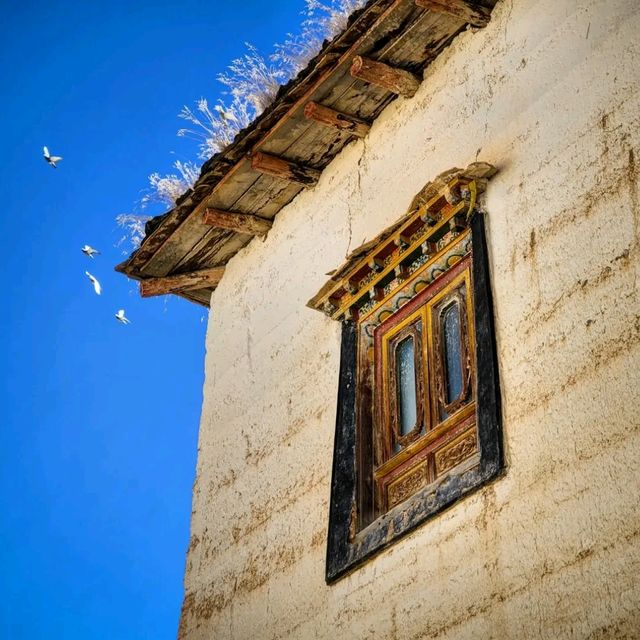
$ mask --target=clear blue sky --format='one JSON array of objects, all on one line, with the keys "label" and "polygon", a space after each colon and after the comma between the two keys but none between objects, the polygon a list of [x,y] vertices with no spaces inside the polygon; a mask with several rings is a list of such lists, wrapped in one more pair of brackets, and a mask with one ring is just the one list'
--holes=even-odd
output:
[{"label": "clear blue sky", "polygon": [[[214,102],[220,89],[214,79],[249,40],[264,51],[299,24],[303,0],[225,2],[3,2],[0,31],[1,143],[3,166],[0,184],[3,299],[0,340],[0,636],[3,640],[74,639],[175,639],[182,594],[182,577],[187,544],[203,379],[205,309],[174,298],[141,301],[134,284],[112,270],[123,257],[115,215],[131,210],[152,171],[167,172],[175,159],[192,159],[197,153],[192,143],[175,137],[180,107],[204,95]],[[56,171],[45,163],[40,153],[43,145],[64,159]],[[83,274],[88,267],[103,283],[103,296],[97,297]],[[87,242],[103,253],[91,262],[78,249]],[[123,306],[133,324],[122,327],[112,315]]]}]

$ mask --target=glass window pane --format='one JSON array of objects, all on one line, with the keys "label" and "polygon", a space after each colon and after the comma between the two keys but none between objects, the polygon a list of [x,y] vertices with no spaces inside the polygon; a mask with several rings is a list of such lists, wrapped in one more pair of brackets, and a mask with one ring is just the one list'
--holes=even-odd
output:
[{"label": "glass window pane", "polygon": [[417,397],[415,367],[415,345],[413,336],[409,336],[400,342],[396,348],[396,367],[399,433],[403,436],[408,434],[414,427],[417,421]]},{"label": "glass window pane", "polygon": [[444,337],[444,356],[447,404],[451,403],[459,397],[463,387],[463,377],[461,351],[461,335],[460,308],[458,304],[453,304],[444,311],[442,319],[442,325]]}]

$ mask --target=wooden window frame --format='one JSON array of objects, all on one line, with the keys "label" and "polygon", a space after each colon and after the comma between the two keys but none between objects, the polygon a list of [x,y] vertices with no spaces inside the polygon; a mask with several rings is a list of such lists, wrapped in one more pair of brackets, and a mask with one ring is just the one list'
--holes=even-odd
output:
[{"label": "wooden window frame", "polygon": [[[363,379],[376,375],[372,354],[363,349],[357,319],[342,318],[341,360],[332,479],[327,552],[326,581],[332,583],[462,497],[497,477],[504,469],[501,427],[500,396],[487,251],[483,217],[470,209],[468,228],[471,249],[467,257],[470,293],[460,321],[470,323],[465,334],[472,337],[463,347],[466,369],[477,372],[473,389],[469,388],[474,376],[466,376],[460,397],[446,404],[446,390],[429,385],[429,405],[433,410],[440,399],[446,413],[457,417],[463,430],[466,420],[475,422],[476,451],[468,464],[456,464],[448,470],[442,462],[443,475],[438,481],[428,482],[391,508],[379,509],[380,500],[375,480],[362,472],[374,460],[374,469],[380,462],[380,451],[388,453],[392,442],[380,438],[380,429],[367,433],[363,425],[389,423],[390,418],[375,414],[375,390],[362,384]],[[439,356],[427,358],[420,366],[441,368],[438,375],[425,377],[446,384],[442,374],[443,340],[431,340],[427,348]],[[467,455],[466,443],[455,434],[447,444],[450,459],[456,460]],[[433,415],[425,417],[425,432],[433,432],[443,422]],[[427,318],[430,323],[437,322],[448,303],[438,310],[433,304],[428,307],[438,313]],[[431,327],[427,333],[422,325],[422,339],[440,334]],[[408,449],[426,436],[413,434]],[[449,273],[457,273],[455,265],[441,274],[443,284]],[[462,399],[470,395],[475,399],[465,407]],[[412,298],[405,303],[410,308]]]},{"label": "wooden window frame", "polygon": [[[425,393],[425,382],[427,367],[423,344],[422,331],[418,331],[416,324],[421,323],[422,317],[410,323],[395,332],[385,342],[383,358],[388,359],[388,365],[377,370],[386,369],[379,384],[381,388],[383,401],[376,403],[376,411],[379,416],[379,421],[385,425],[383,429],[384,443],[387,458],[392,457],[396,444],[405,447],[418,439],[423,430],[428,429],[425,423],[429,420],[424,410],[424,404],[421,400]],[[414,373],[417,405],[416,410],[416,421],[410,431],[404,435],[400,434],[400,413],[398,406],[397,351],[399,346],[406,338],[412,338],[414,345]]]},{"label": "wooden window frame", "polygon": [[[474,430],[475,398],[468,385],[475,370],[467,357],[473,346],[473,331],[466,329],[472,325],[472,305],[467,305],[466,300],[472,297],[471,289],[470,254],[460,259],[456,256],[456,263],[419,293],[409,296],[406,290],[414,287],[412,282],[398,288],[397,296],[406,295],[407,301],[383,321],[374,331],[374,359],[376,374],[375,382],[368,381],[360,370],[357,375],[359,390],[369,385],[379,393],[373,392],[376,419],[369,424],[362,420],[358,423],[358,448],[369,429],[374,432],[374,457],[370,460],[362,459],[357,473],[367,473],[369,468],[373,469],[375,491],[372,504],[364,503],[362,495],[358,496],[356,530],[361,530],[371,521],[405,500],[423,486],[437,481],[445,465],[439,463],[450,450],[449,444],[459,437],[467,436],[468,443],[461,447],[463,454],[460,463],[474,456],[478,447]],[[397,438],[397,410],[394,403],[395,392],[393,362],[388,356],[389,348],[409,334],[409,329],[418,324],[423,328],[420,341],[423,376],[419,383],[418,423],[406,438]],[[442,312],[455,303],[465,314],[461,319],[461,354],[467,365],[460,370],[464,377],[461,391],[451,403],[445,403],[443,396],[444,371],[442,342],[440,337]],[[358,349],[367,350],[367,330],[360,328]],[[364,402],[360,396],[356,402]]]}]

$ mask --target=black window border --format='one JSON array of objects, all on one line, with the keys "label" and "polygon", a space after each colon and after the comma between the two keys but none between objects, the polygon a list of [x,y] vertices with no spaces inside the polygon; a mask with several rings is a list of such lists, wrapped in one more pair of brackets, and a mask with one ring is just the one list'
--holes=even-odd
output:
[{"label": "black window border", "polygon": [[435,488],[427,487],[378,518],[356,535],[353,524],[353,511],[357,503],[356,400],[357,327],[353,321],[342,322],[341,355],[330,503],[325,579],[329,585],[355,569],[368,559],[442,511],[464,496],[499,476],[504,471],[504,460],[498,366],[495,338],[489,266],[483,215],[475,212],[470,221],[472,240],[472,270],[473,280],[476,375],[476,421],[479,441],[480,459],[478,466],[445,479]]}]

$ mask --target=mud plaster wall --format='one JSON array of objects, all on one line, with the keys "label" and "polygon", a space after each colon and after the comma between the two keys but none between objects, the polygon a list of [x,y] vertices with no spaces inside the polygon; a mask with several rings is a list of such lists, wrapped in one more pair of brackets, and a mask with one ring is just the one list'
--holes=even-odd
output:
[{"label": "mud plaster wall", "polygon": [[[640,306],[638,298],[639,249],[640,6],[637,0],[508,0],[498,3],[487,30],[462,34],[429,70],[416,98],[394,102],[374,125],[368,138],[347,148],[324,173],[317,187],[304,193],[280,213],[266,241],[255,240],[233,260],[214,295],[207,339],[206,379],[180,635],[183,639],[486,638],[640,638]],[[325,546],[339,360],[339,326],[304,305],[348,252],[396,220],[425,182],[451,166],[464,166],[478,158],[501,168],[488,190],[486,202],[508,469],[505,477],[467,498],[330,588],[324,582]]]}]

